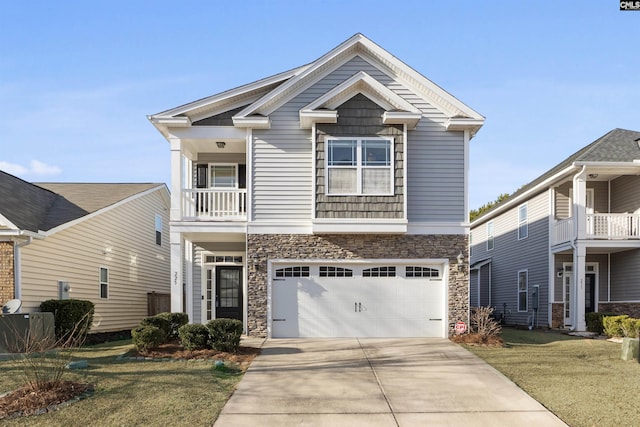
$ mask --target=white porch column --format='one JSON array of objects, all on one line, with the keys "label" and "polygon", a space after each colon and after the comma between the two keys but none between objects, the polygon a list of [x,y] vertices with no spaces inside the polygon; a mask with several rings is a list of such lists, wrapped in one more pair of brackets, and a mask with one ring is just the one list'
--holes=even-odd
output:
[{"label": "white porch column", "polygon": [[574,226],[576,231],[575,235],[579,241],[586,238],[586,180],[586,168],[583,168],[581,172],[574,176],[573,183],[573,208]]},{"label": "white porch column", "polygon": [[170,187],[171,193],[171,200],[170,221],[177,221],[181,219],[182,215],[181,209],[182,189],[182,178],[184,175],[184,165],[181,147],[181,140],[178,138],[170,138],[171,162],[171,183]]},{"label": "white porch column", "polygon": [[183,312],[183,245],[184,245],[181,233],[175,232],[170,232],[170,245],[171,267],[171,312]]},{"label": "white porch column", "polygon": [[574,310],[573,311],[575,319],[572,319],[575,330],[580,331],[586,331],[585,306],[585,280],[586,258],[586,247],[579,243],[574,251],[573,261],[575,298]]},{"label": "white porch column", "polygon": [[189,317],[189,323],[194,323],[194,310],[193,306],[194,301],[193,288],[193,257],[194,253],[193,248],[193,242],[186,240],[184,242],[185,255],[184,259],[186,268],[186,277],[183,279],[186,285],[185,290],[185,294],[186,302],[185,300],[186,312]]}]

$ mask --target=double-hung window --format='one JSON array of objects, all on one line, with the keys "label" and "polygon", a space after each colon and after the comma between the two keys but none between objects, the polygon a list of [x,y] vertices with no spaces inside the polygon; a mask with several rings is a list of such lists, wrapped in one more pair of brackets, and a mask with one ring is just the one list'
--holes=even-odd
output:
[{"label": "double-hung window", "polygon": [[528,237],[528,208],[526,203],[519,206],[518,211],[518,240],[524,239]]},{"label": "double-hung window", "polygon": [[104,267],[99,267],[99,290],[101,299],[108,299],[109,277],[109,270]]},{"label": "double-hung window", "polygon": [[393,150],[393,139],[379,138],[331,138],[327,140],[326,155],[327,172],[326,177],[326,194],[331,195],[393,195],[394,191]]},{"label": "double-hung window", "polygon": [[526,312],[528,309],[528,270],[519,270],[518,273],[518,312]]}]

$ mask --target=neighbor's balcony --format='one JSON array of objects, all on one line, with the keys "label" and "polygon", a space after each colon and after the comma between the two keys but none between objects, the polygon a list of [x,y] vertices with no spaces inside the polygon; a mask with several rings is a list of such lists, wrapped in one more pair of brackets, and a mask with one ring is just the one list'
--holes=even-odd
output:
[{"label": "neighbor's balcony", "polygon": [[247,215],[247,198],[246,189],[208,189],[201,188],[197,189],[182,189],[182,218],[192,218],[200,220],[241,220],[246,221]]},{"label": "neighbor's balcony", "polygon": [[[586,233],[587,239],[602,240],[619,240],[640,239],[640,215],[636,214],[617,213],[586,214]],[[552,234],[552,245],[560,244],[570,241],[574,238],[574,218],[571,217],[566,219],[555,221],[553,225]]]}]

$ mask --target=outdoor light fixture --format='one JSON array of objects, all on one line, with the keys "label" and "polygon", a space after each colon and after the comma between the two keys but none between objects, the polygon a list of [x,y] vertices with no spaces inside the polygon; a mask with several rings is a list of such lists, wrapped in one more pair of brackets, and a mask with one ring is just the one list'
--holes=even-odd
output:
[{"label": "outdoor light fixture", "polygon": [[222,149],[225,148],[226,144],[224,141],[219,141],[217,142],[216,143],[218,148]]},{"label": "outdoor light fixture", "polygon": [[461,251],[457,257],[456,256],[457,262],[458,271],[463,271],[464,267],[463,260],[464,262],[464,256],[462,252]]},{"label": "outdoor light fixture", "polygon": [[594,174],[590,174],[587,176],[591,179],[594,179],[598,178],[599,175],[596,173],[592,173]]}]

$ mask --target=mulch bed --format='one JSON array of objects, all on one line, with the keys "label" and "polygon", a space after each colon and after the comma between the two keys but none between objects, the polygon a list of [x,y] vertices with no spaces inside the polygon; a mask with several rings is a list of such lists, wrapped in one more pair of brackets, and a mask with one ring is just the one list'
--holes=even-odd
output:
[{"label": "mulch bed", "polygon": [[240,346],[236,354],[217,351],[212,349],[192,350],[186,350],[177,342],[170,342],[161,345],[157,348],[151,349],[145,352],[138,352],[134,349],[127,355],[134,357],[150,357],[156,359],[164,359],[168,358],[173,359],[191,360],[193,359],[204,360],[208,359],[229,361],[238,364],[244,370],[250,363],[260,352],[260,348],[246,347]]},{"label": "mulch bed", "polygon": [[488,337],[484,338],[478,334],[470,333],[455,335],[450,338],[450,340],[457,343],[475,346],[498,347],[503,347],[504,345],[502,338],[496,336]]},{"label": "mulch bed", "polygon": [[57,385],[52,383],[47,384],[40,390],[35,390],[30,386],[24,386],[7,394],[0,398],[0,420],[32,415],[37,415],[49,412],[55,410],[68,403],[83,396],[89,396],[93,391],[93,386],[89,384],[69,381],[61,381]]}]

